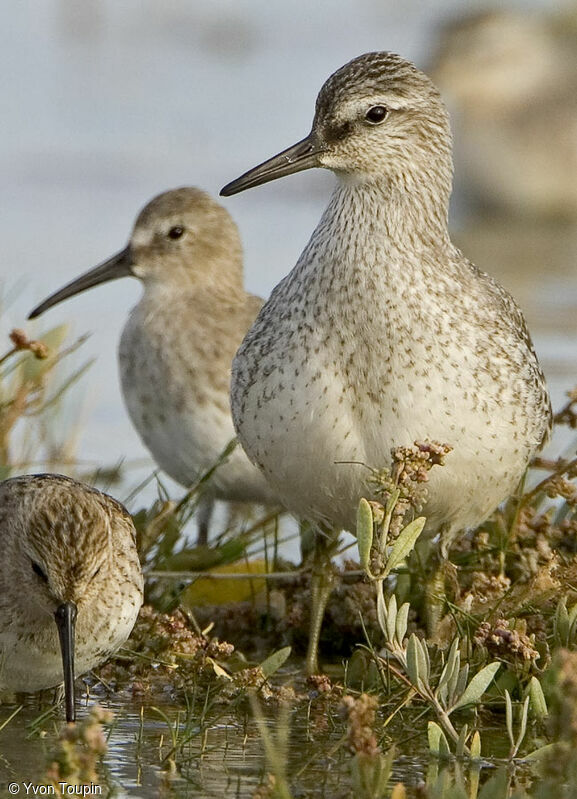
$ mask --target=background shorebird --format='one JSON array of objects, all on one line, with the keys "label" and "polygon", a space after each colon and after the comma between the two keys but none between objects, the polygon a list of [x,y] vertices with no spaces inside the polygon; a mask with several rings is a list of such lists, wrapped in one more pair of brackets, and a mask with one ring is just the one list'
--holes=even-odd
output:
[{"label": "background shorebird", "polygon": [[[391,463],[391,448],[419,440],[440,441],[454,447],[443,467],[431,471],[429,498],[423,510],[429,533],[440,533],[443,553],[460,530],[478,525],[516,486],[550,429],[551,413],[547,389],[521,312],[506,290],[469,262],[451,242],[446,225],[452,182],[452,148],[448,115],[434,83],[411,63],[393,53],[379,52],[355,58],[330,77],[319,93],[312,130],[306,138],[227,185],[220,193],[228,195],[301,170],[319,166],[334,170],[339,181],[325,212],[294,269],[272,292],[238,351],[233,364],[232,407],[237,433],[251,460],[259,466],[288,509],[326,529],[354,529],[358,498],[373,495],[363,464],[378,468]],[[316,672],[318,632],[331,585],[316,569],[307,669]],[[328,538],[317,536],[317,563],[326,558]]]},{"label": "background shorebird", "polygon": [[458,146],[456,152],[460,183],[467,194],[487,208],[505,210],[512,214],[576,219],[577,213],[577,31],[560,17],[539,15],[524,10],[502,9],[460,16],[443,26],[431,65],[432,75],[457,113]]},{"label": "background shorebird", "polygon": [[0,483],[0,537],[3,555],[0,561],[0,691],[31,692],[55,686],[64,680],[67,721],[74,721],[74,676],[90,670],[105,660],[125,642],[133,627],[143,599],[143,580],[135,542],[135,530],[130,516],[123,506],[108,495],[61,475],[43,474],[18,477]]},{"label": "background shorebird", "polygon": [[[119,346],[120,379],[125,403],[136,430],[160,467],[181,485],[189,487],[215,464],[235,434],[231,416],[229,395],[231,360],[262,304],[261,299],[246,292],[243,285],[242,250],[238,229],[226,210],[206,193],[196,188],[186,187],[164,192],[148,203],[137,218],[129,244],[122,251],[53,294],[30,313],[32,319],[58,303],[95,285],[126,276],[136,277],[143,282],[144,294],[130,315],[122,333]],[[239,446],[218,466],[207,485],[200,508],[198,543],[206,543],[213,499],[274,505],[279,501]]]}]

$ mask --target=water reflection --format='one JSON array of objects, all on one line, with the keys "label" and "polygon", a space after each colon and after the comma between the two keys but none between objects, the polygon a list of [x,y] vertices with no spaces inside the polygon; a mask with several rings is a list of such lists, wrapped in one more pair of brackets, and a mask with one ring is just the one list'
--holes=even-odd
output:
[{"label": "water reflection", "polygon": [[[267,768],[262,737],[246,705],[224,711],[216,722],[205,726],[187,717],[187,710],[171,705],[145,706],[141,709],[136,703],[115,699],[110,705],[116,717],[108,742],[108,750],[105,760],[103,795],[108,784],[119,797],[155,798],[159,796],[196,798],[253,797],[258,786],[267,781]],[[344,743],[342,720],[331,718],[332,711],[322,707],[311,708],[304,705],[291,713],[286,768],[294,795],[327,799],[349,795],[351,788],[351,754]],[[12,781],[45,783],[45,765],[53,748],[58,723],[48,724],[46,733],[29,738],[30,726],[38,714],[37,709],[27,706],[0,734],[0,786]],[[424,752],[402,755],[395,761],[393,779],[413,788],[425,779],[428,760]],[[279,734],[278,708],[267,710],[267,725],[273,737]],[[3,706],[0,721],[8,714],[8,708]],[[173,748],[170,726],[178,744]],[[23,773],[23,761],[30,764]]]}]

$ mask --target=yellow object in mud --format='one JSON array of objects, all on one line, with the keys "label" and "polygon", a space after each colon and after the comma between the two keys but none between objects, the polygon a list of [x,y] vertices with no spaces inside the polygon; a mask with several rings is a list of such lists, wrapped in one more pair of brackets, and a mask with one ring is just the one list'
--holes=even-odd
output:
[{"label": "yellow object in mud", "polygon": [[[182,598],[183,602],[192,608],[200,606],[215,605],[251,600],[264,594],[266,580],[257,576],[266,573],[266,564],[264,560],[255,560],[253,561],[223,565],[214,568],[208,573],[195,580],[183,593]],[[255,578],[240,576],[254,573]],[[226,579],[223,575],[230,575],[230,579]]]}]

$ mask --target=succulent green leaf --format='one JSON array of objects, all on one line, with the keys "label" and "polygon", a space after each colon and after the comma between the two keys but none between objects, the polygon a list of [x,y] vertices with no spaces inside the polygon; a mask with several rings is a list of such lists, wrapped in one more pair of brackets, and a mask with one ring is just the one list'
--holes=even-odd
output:
[{"label": "succulent green leaf", "polygon": [[456,756],[461,757],[464,755],[465,747],[468,731],[468,725],[464,723],[464,725],[460,732],[456,745]]},{"label": "succulent green leaf", "polygon": [[389,601],[387,616],[387,642],[394,643],[395,632],[396,628],[397,610],[397,603],[395,594],[393,593]]},{"label": "succulent green leaf", "polygon": [[569,616],[566,605],[566,597],[563,597],[559,602],[555,611],[554,626],[556,637],[560,644],[564,646],[568,645],[569,635]]},{"label": "succulent green leaf", "polygon": [[385,794],[386,787],[390,779],[391,767],[390,762],[386,761],[384,756],[381,753],[378,757],[377,762],[374,768],[372,791],[370,795],[375,797],[384,796]]},{"label": "succulent green leaf", "polygon": [[430,721],[428,724],[428,737],[429,751],[434,755],[444,757],[450,755],[450,749],[444,733],[441,727],[435,721]]},{"label": "succulent green leaf", "polygon": [[419,640],[413,632],[408,641],[406,650],[407,668],[407,674],[413,686],[420,687],[421,683],[421,675],[419,670],[420,662],[419,651],[420,649]]},{"label": "succulent green leaf", "polygon": [[539,720],[545,719],[548,715],[548,710],[546,701],[540,682],[534,675],[529,682],[528,690],[528,694],[532,711],[535,717]]},{"label": "succulent green leaf", "polygon": [[357,543],[361,567],[367,572],[369,571],[370,556],[373,540],[373,515],[371,505],[365,498],[361,498],[357,511],[357,523],[356,527],[357,539]]},{"label": "succulent green leaf", "polygon": [[568,614],[568,624],[567,641],[567,645],[571,645],[575,638],[575,634],[577,626],[577,602],[569,609]]},{"label": "succulent green leaf", "polygon": [[468,682],[469,664],[467,662],[459,671],[455,670],[450,679],[448,685],[448,703],[451,707],[455,702],[464,692]]},{"label": "succulent green leaf", "polygon": [[274,652],[260,664],[261,669],[264,675],[267,679],[273,675],[278,669],[282,667],[290,655],[292,647],[288,646]]},{"label": "succulent green leaf", "polygon": [[479,731],[475,731],[472,737],[470,748],[470,753],[471,759],[475,760],[479,760],[481,757],[481,739]]},{"label": "succulent green leaf", "polygon": [[494,678],[501,665],[499,662],[493,662],[485,667],[473,677],[462,694],[452,708],[454,710],[461,708],[469,704],[475,704],[479,702],[482,696]]},{"label": "succulent green leaf", "polygon": [[385,509],[385,517],[389,517],[392,513],[400,495],[400,491],[397,487],[391,494],[386,504]]},{"label": "succulent green leaf", "polygon": [[435,694],[440,703],[442,707],[446,710],[448,706],[448,694],[447,685],[445,684],[435,690]]},{"label": "succulent green leaf", "polygon": [[439,746],[440,738],[443,733],[439,725],[436,722],[430,721],[428,723],[428,739],[429,751],[433,754],[437,755],[439,752]]},{"label": "succulent green leaf", "polygon": [[430,668],[430,664],[427,646],[425,642],[417,638],[416,643],[417,654],[419,665],[419,675],[422,683],[425,687],[429,687]]},{"label": "succulent green leaf", "polygon": [[412,550],[417,540],[421,534],[426,522],[425,517],[418,517],[406,526],[400,533],[391,550],[387,561],[386,568],[387,574],[401,564]]},{"label": "succulent green leaf", "polygon": [[439,743],[439,757],[443,759],[447,759],[451,757],[451,752],[449,744],[446,737],[444,733],[442,733]]},{"label": "succulent green leaf", "polygon": [[407,666],[409,669],[409,658],[412,658],[411,668],[416,676],[415,685],[420,688],[429,688],[430,663],[426,644],[414,634],[411,636],[407,645]]},{"label": "succulent green leaf", "polygon": [[452,643],[447,656],[446,661],[440,676],[437,687],[437,693],[441,696],[447,696],[447,686],[456,670],[458,675],[458,672],[460,666],[459,639],[455,638]]},{"label": "succulent green leaf", "polygon": [[401,607],[397,614],[395,634],[398,643],[401,647],[405,637],[407,629],[410,606],[408,602],[405,602]]},{"label": "succulent green leaf", "polygon": [[517,751],[521,745],[525,736],[526,732],[530,698],[531,697],[527,696],[524,701],[521,713],[519,734],[515,743],[515,750]]},{"label": "succulent green leaf", "polygon": [[377,619],[382,632],[386,637],[387,633],[387,610],[384,597],[382,581],[377,581]]},{"label": "succulent green leaf", "polygon": [[508,736],[512,746],[515,746],[515,741],[513,729],[513,718],[512,703],[509,691],[505,688],[506,715],[506,724]]},{"label": "succulent green leaf", "polygon": [[429,686],[430,680],[430,660],[428,648],[426,642],[423,640],[419,642],[420,644],[421,655],[423,660],[422,671],[424,683],[425,681],[428,687]]}]

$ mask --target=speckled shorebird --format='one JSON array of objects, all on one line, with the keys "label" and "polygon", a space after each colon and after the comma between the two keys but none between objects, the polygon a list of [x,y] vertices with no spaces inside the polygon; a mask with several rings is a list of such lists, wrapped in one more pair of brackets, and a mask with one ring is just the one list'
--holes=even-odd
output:
[{"label": "speckled shorebird", "polygon": [[[142,280],[144,292],[122,331],[119,347],[119,367],[124,400],[134,427],[160,467],[181,485],[189,487],[216,463],[235,433],[231,417],[229,396],[231,361],[262,304],[261,299],[246,292],[243,286],[242,249],[237,227],[227,211],[204,192],[196,188],[186,187],[164,192],[150,201],[137,217],[128,247],[62,288],[33,310],[29,318],[35,318],[56,304],[93,286],[128,275]],[[206,543],[209,521],[214,499],[275,505],[279,502],[258,471],[238,446],[215,471],[205,491],[200,511],[198,543]]]},{"label": "speckled shorebird", "polygon": [[[514,489],[551,427],[549,394],[521,312],[506,290],[468,261],[449,239],[447,220],[452,181],[451,135],[447,111],[433,82],[411,63],[392,53],[378,52],[355,58],[330,77],[319,93],[311,133],[303,140],[227,185],[222,191],[225,196],[310,167],[325,167],[334,171],[339,179],[329,204],[296,266],[272,293],[240,347],[233,364],[232,407],[237,433],[250,458],[258,465],[290,511],[325,528],[354,530],[358,498],[372,495],[364,464],[378,468],[391,463],[391,448],[421,440],[441,441],[453,447],[444,467],[431,470],[429,499],[424,509],[430,533],[441,533],[442,551],[460,530],[478,525]],[[312,614],[307,669],[317,670],[316,644],[330,585],[317,573],[314,586],[317,611]],[[319,550],[327,540],[319,535]]]},{"label": "speckled shorebird", "polygon": [[74,676],[86,672],[108,658],[129,636],[142,603],[143,580],[135,543],[135,530],[130,516],[123,506],[108,495],[61,475],[42,474],[17,477],[0,483],[0,538],[2,549],[0,564],[0,692],[35,692],[64,682],[67,721],[75,721]]},{"label": "speckled shorebird", "polygon": [[466,192],[486,207],[535,216],[577,217],[577,52],[575,32],[561,19],[528,13],[526,8],[496,10],[460,15],[443,26],[431,68],[436,81],[456,110],[459,138],[456,155],[460,180]]}]

